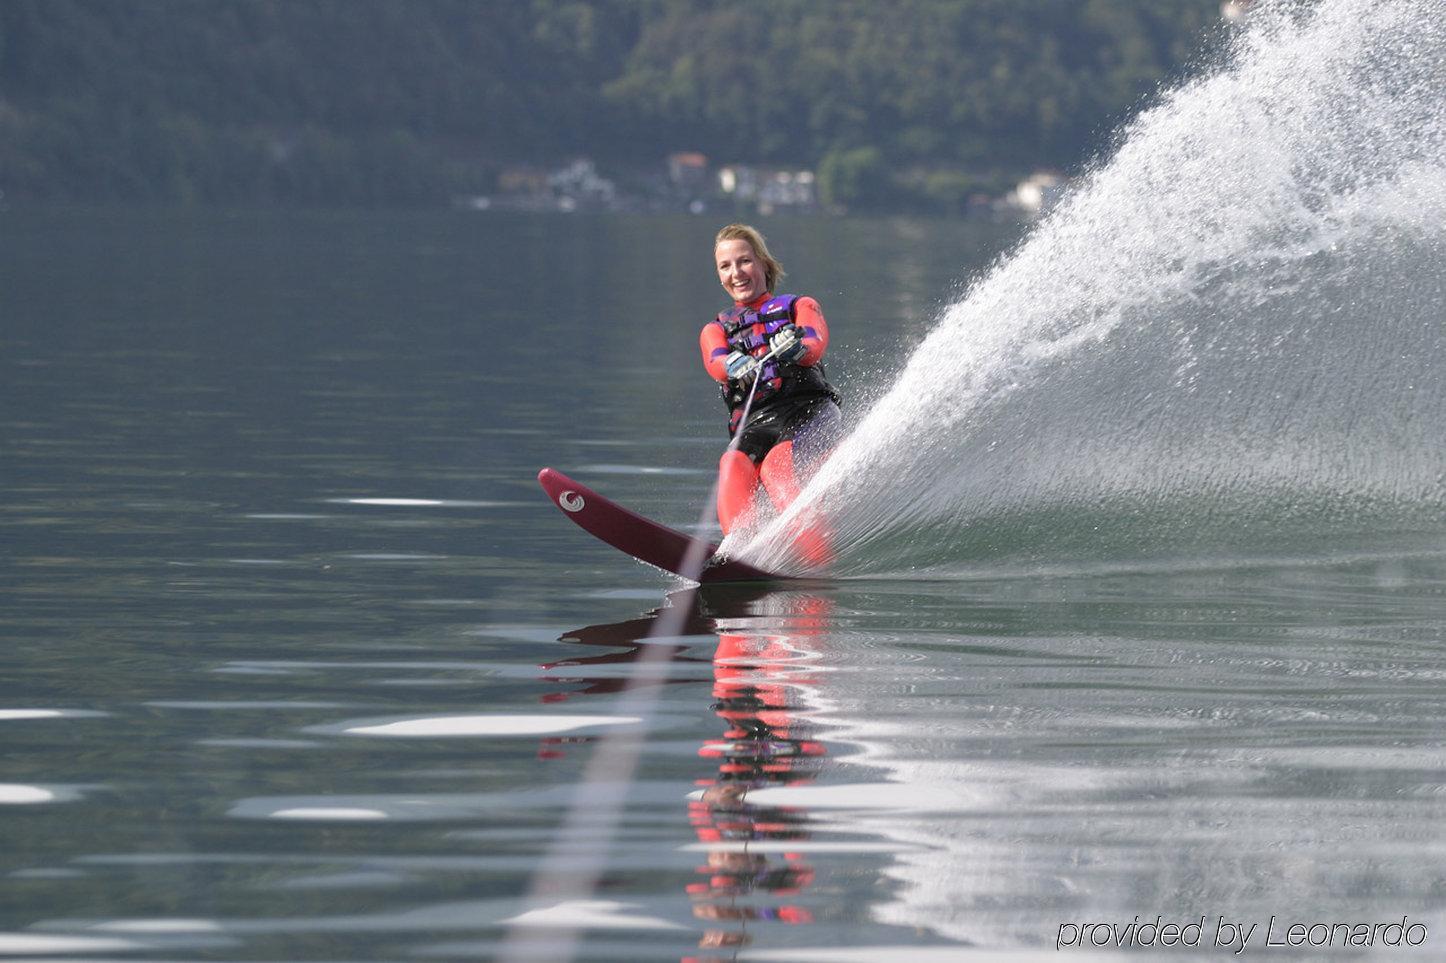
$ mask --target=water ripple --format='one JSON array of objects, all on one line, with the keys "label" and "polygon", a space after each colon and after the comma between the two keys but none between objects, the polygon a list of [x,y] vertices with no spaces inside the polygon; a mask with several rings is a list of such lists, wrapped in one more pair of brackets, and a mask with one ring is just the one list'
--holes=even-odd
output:
[{"label": "water ripple", "polygon": [[361,736],[404,738],[448,738],[553,735],[623,725],[635,725],[644,721],[638,716],[572,715],[476,714],[427,717],[402,717],[351,721],[333,725],[309,727],[306,731]]}]

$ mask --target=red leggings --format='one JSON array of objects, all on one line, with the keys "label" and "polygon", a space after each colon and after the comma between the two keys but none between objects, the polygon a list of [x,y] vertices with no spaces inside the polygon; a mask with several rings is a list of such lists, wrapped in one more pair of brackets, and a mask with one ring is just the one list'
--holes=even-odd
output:
[{"label": "red leggings", "polygon": [[789,440],[776,445],[765,457],[761,466],[755,465],[748,455],[738,450],[731,450],[725,453],[720,460],[717,504],[719,520],[725,534],[729,534],[750,510],[756,489],[761,482],[774,506],[781,512],[799,495],[800,488],[793,461],[793,442]]},{"label": "red leggings", "polygon": [[[760,466],[743,450],[731,448],[720,458],[717,499],[717,511],[720,524],[725,534],[731,533],[737,526],[748,522],[754,496],[760,481],[777,511],[782,512],[796,499],[807,476],[831,446],[838,433],[838,408],[830,403],[798,428],[797,435],[779,441],[766,451]],[[795,524],[793,534],[796,547],[805,560],[816,565],[827,563],[831,556],[826,537],[815,520],[802,518]],[[795,459],[795,436],[801,446],[799,459]]]}]

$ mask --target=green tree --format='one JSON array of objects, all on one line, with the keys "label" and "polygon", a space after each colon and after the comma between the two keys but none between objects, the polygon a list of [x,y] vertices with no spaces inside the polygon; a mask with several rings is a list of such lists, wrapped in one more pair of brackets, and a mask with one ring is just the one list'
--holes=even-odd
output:
[{"label": "green tree", "polygon": [[888,193],[883,186],[887,182],[886,168],[882,152],[876,147],[862,147],[829,152],[821,159],[817,174],[817,181],[820,198],[827,206],[847,209],[858,206],[866,207],[877,202]]},{"label": "green tree", "polygon": [[672,150],[702,150],[717,162],[816,166],[831,203],[863,206],[911,202],[954,206],[966,180],[1040,166],[1071,167],[1101,148],[1110,129],[1195,53],[1218,15],[1218,0],[901,0],[885,5],[867,0],[738,0],[725,6],[692,0],[149,0],[0,0],[0,185],[11,197],[168,199],[183,202],[442,203],[450,193],[478,189],[499,166],[589,156],[604,164],[653,165]]}]

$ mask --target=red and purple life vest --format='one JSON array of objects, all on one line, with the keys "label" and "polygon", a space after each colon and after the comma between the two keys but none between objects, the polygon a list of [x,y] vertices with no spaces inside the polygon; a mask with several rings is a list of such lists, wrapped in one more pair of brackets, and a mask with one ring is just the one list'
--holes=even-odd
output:
[{"label": "red and purple life vest", "polygon": [[[780,295],[771,298],[756,309],[737,305],[720,313],[715,320],[723,329],[729,349],[754,356],[767,354],[770,337],[794,320],[794,307],[797,297],[793,295]],[[827,381],[821,362],[808,366],[770,360],[761,367],[752,407],[755,412],[779,401],[820,397],[838,398],[837,393]],[[728,378],[721,386],[722,396],[730,412],[729,433],[736,432],[751,383]]]}]

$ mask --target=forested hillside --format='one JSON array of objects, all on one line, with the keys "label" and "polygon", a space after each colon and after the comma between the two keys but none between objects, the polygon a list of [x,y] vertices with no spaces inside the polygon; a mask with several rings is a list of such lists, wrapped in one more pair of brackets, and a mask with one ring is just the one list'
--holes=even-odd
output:
[{"label": "forested hillside", "polygon": [[838,201],[879,206],[958,191],[1044,166],[1070,169],[1099,148],[1109,129],[1217,35],[1219,0],[827,0],[342,0],[0,0],[0,189],[12,199],[143,199],[199,203],[438,204],[458,193],[488,193],[505,166],[590,156],[606,171],[646,171],[671,151],[701,151],[718,163],[788,164],[816,169]]}]

